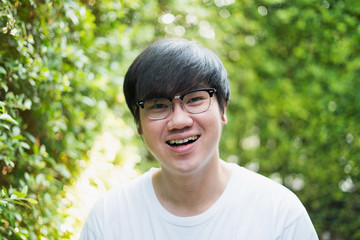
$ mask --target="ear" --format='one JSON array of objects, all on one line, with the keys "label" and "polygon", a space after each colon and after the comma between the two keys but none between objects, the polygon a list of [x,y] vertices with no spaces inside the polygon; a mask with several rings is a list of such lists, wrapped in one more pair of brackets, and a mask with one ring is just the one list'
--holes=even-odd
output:
[{"label": "ear", "polygon": [[144,135],[143,134],[143,132],[140,119],[138,119],[137,121],[136,119],[137,131],[140,136]]},{"label": "ear", "polygon": [[221,112],[221,121],[222,125],[225,125],[227,123],[226,108],[225,106],[223,112]]},{"label": "ear", "polygon": [[142,136],[143,134],[142,128],[140,123],[138,123],[137,126],[138,126],[137,130],[139,135]]}]

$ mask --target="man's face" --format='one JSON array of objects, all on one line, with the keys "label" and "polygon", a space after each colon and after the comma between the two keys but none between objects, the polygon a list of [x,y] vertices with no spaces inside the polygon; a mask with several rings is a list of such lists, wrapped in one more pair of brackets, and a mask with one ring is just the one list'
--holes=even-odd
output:
[{"label": "man's face", "polygon": [[152,153],[161,163],[163,171],[167,171],[174,174],[190,174],[205,168],[219,159],[219,153],[218,146],[220,138],[222,125],[224,125],[227,121],[225,113],[221,112],[215,94],[211,99],[211,104],[208,110],[202,113],[196,114],[192,114],[185,110],[180,104],[180,99],[174,99],[173,111],[165,119],[155,120],[149,119],[145,114],[144,110],[140,108],[140,119],[139,134],[142,135],[149,149]]}]

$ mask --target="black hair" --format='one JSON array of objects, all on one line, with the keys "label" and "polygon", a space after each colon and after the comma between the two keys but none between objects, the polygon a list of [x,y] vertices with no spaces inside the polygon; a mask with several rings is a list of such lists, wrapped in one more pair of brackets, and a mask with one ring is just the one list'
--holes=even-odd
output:
[{"label": "black hair", "polygon": [[125,76],[124,85],[124,93],[127,104],[134,117],[136,122],[139,123],[139,109],[137,105],[138,101],[154,97],[171,97],[175,95],[192,89],[197,86],[209,87],[216,88],[216,95],[221,111],[223,111],[227,104],[230,96],[230,92],[229,81],[227,72],[220,59],[210,50],[201,46],[195,42],[183,39],[174,39],[168,38],[153,43],[144,50],[134,61],[129,68]]}]

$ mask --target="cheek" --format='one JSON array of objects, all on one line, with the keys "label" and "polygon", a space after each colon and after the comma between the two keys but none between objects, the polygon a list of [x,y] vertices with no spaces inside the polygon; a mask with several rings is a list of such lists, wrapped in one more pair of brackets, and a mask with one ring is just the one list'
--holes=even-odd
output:
[{"label": "cheek", "polygon": [[155,139],[155,135],[157,135],[153,132],[148,132],[148,129],[143,129],[143,133],[142,136],[145,143],[147,147],[150,151],[151,152],[153,153],[154,148],[156,148],[156,143],[158,143],[158,141],[159,140]]},{"label": "cheek", "polygon": [[141,128],[140,126],[141,135],[149,147],[155,144],[161,140],[162,132],[161,130],[162,128],[161,124],[158,123],[161,123],[157,121],[153,121],[149,120],[151,121],[142,121]]}]

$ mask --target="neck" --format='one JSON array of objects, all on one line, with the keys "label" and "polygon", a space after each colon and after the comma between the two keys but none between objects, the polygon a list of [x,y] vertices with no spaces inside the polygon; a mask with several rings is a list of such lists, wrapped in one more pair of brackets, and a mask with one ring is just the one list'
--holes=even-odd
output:
[{"label": "neck", "polygon": [[225,189],[231,174],[231,170],[220,160],[215,164],[205,171],[188,175],[173,175],[162,169],[157,172],[153,175],[153,185],[158,198],[162,205],[170,212],[178,216],[192,216],[197,215],[205,211],[211,207],[221,195]]}]

